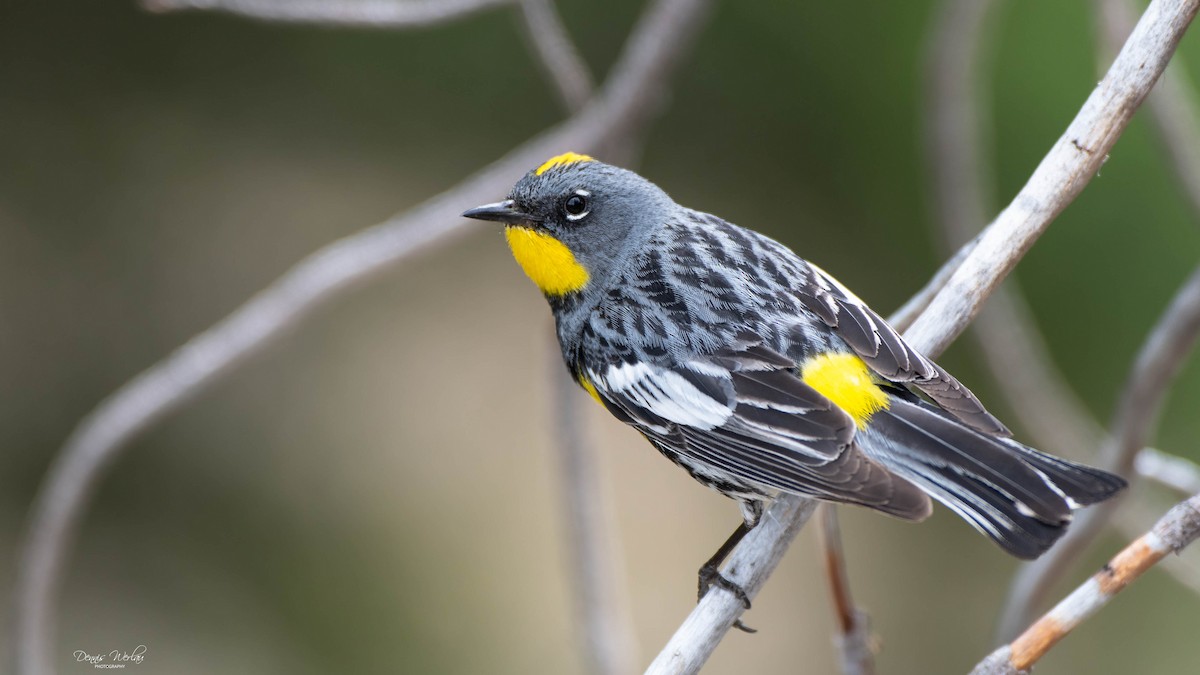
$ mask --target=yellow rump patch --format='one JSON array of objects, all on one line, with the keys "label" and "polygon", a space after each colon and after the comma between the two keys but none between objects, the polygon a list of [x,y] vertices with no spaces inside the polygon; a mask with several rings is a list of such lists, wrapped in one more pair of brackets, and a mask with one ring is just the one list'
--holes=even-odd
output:
[{"label": "yellow rump patch", "polygon": [[535,175],[539,176],[551,169],[556,167],[569,165],[577,163],[595,161],[592,157],[585,155],[572,152],[568,152],[551,158],[538,167],[535,171]]},{"label": "yellow rump patch", "polygon": [[551,235],[525,227],[510,226],[505,228],[505,236],[514,257],[527,275],[543,293],[549,296],[561,296],[582,289],[588,282],[590,277],[587,271],[576,259],[567,246]]},{"label": "yellow rump patch", "polygon": [[801,366],[801,374],[803,381],[850,415],[859,428],[864,428],[871,415],[890,406],[889,396],[873,380],[868,366],[857,356],[844,353],[826,353],[808,359]]}]

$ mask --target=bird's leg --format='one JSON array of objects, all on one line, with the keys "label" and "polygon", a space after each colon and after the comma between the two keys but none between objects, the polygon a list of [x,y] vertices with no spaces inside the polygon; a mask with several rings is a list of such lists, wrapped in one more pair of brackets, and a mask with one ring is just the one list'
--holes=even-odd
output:
[{"label": "bird's leg", "polygon": [[[751,602],[744,589],[720,573],[719,568],[731,552],[753,527],[743,521],[711,558],[702,565],[698,572],[698,602],[702,599],[711,587],[718,586],[731,592],[739,599],[747,610],[751,608]],[[739,618],[732,626],[748,633],[753,633],[757,631],[745,625]]]}]

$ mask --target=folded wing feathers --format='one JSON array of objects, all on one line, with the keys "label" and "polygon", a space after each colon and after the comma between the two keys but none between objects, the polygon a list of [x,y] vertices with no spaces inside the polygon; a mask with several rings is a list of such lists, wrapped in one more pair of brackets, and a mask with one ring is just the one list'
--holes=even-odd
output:
[{"label": "folded wing feathers", "polygon": [[588,376],[609,404],[627,415],[653,442],[691,459],[770,488],[865,505],[907,519],[921,519],[930,513],[929,499],[915,486],[865,456],[853,442],[856,427],[850,416],[799,379],[793,371],[794,361],[754,341],[744,340],[737,351],[730,350],[674,370],[646,363],[619,364]]},{"label": "folded wing feathers", "polygon": [[[837,332],[874,372],[891,381],[911,384],[970,427],[985,433],[1001,436],[1010,436],[1011,432],[984,408],[973,393],[948,373],[907,344],[897,332],[872,310],[834,279],[813,265],[811,285],[799,294],[805,305]],[[832,317],[826,310],[833,308]],[[811,305],[806,298],[813,298]]]}]

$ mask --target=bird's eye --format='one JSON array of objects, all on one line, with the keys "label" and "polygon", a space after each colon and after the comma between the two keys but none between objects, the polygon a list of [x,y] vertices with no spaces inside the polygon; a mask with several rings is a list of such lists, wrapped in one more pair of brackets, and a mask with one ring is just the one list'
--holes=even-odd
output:
[{"label": "bird's eye", "polygon": [[588,205],[587,194],[581,190],[566,198],[563,203],[563,208],[566,214],[567,219],[573,221],[579,220],[588,214]]}]

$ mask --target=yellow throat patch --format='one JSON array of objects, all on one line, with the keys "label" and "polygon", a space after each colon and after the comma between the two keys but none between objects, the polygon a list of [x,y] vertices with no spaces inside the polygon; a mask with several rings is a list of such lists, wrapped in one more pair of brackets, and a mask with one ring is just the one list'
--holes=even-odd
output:
[{"label": "yellow throat patch", "polygon": [[576,259],[567,246],[553,236],[527,227],[509,226],[505,228],[505,236],[514,257],[527,275],[543,293],[549,296],[562,296],[582,289],[589,281],[589,273]]},{"label": "yellow throat patch", "polygon": [[595,161],[592,157],[585,155],[572,152],[568,152],[549,159],[541,165],[535,171],[535,175],[541,175],[552,168],[584,162]]},{"label": "yellow throat patch", "polygon": [[857,356],[844,353],[826,353],[808,359],[801,366],[801,376],[803,381],[850,415],[859,429],[865,427],[871,415],[880,410],[888,408],[890,404],[888,394],[874,382],[868,366]]}]

